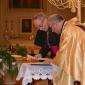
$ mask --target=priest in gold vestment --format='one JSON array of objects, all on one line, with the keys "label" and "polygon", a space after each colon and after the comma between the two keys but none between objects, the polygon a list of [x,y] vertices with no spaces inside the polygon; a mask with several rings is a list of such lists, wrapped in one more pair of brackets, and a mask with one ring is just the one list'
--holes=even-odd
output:
[{"label": "priest in gold vestment", "polygon": [[61,33],[60,43],[60,47],[59,51],[56,55],[55,57],[51,62],[51,63],[56,65],[60,67],[60,71],[56,72],[58,71],[54,71],[53,74],[53,81],[54,85],[85,85],[85,31],[83,27],[83,26],[78,24],[78,19],[76,18],[74,18],[66,22],[65,21],[63,17],[59,15],[55,14],[49,17],[51,18],[48,19],[48,23],[49,25],[52,29],[52,31],[56,31],[57,33]]}]

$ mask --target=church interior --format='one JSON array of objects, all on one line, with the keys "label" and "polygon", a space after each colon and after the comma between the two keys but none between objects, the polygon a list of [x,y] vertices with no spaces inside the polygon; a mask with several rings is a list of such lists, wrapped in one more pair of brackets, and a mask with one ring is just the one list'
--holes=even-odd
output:
[{"label": "church interior", "polygon": [[[52,83],[52,79],[51,81],[48,79],[39,79],[33,80],[33,83],[25,84],[22,76],[20,80],[17,77],[19,73],[21,68],[20,68],[23,63],[30,63],[30,62],[34,65],[28,58],[27,60],[27,54],[30,55],[34,56],[34,55],[39,53],[40,46],[34,45],[34,41],[37,31],[37,30],[33,23],[33,18],[36,14],[41,13],[41,12],[46,14],[48,16],[52,14],[58,14],[63,15],[66,21],[76,16],[77,16],[77,11],[78,11],[76,7],[73,11],[76,11],[74,12],[73,13],[71,8],[65,7],[65,4],[63,4],[69,0],[54,0],[55,1],[54,3],[57,3],[55,7],[53,4],[53,2],[51,2],[53,0],[0,0],[0,85],[53,85]],[[81,22],[84,23],[85,23],[85,2],[84,0],[80,0],[84,2],[82,6],[81,7],[80,13],[81,15]],[[58,5],[60,4],[61,5],[60,3],[63,5],[60,9]],[[61,1],[58,4],[57,1]],[[13,54],[13,58],[9,58],[12,56]],[[32,61],[35,62],[40,62],[38,61]],[[23,73],[21,76],[24,75]],[[25,68],[24,70],[26,70]],[[30,76],[29,74],[28,76]],[[49,57],[49,54],[48,55]],[[6,69],[8,70],[5,70]]]}]

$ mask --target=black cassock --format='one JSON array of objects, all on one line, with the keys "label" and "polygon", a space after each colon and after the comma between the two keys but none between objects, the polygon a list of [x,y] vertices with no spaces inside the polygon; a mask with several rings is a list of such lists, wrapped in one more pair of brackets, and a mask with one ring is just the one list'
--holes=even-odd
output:
[{"label": "black cassock", "polygon": [[51,58],[55,57],[56,53],[55,55],[51,50],[51,47],[54,46],[58,46],[59,47],[60,36],[61,35],[53,32],[50,31],[52,30],[50,30],[47,32],[42,30],[38,30],[35,38],[34,44],[42,47],[39,52],[41,55],[42,53],[42,57],[45,57],[50,50],[51,54]]}]

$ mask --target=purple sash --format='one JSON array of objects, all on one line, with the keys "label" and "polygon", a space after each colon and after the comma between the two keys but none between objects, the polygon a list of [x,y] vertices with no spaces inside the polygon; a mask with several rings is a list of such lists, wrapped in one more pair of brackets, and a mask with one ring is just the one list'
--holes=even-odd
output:
[{"label": "purple sash", "polygon": [[81,25],[77,25],[79,27],[81,27],[79,28],[85,31],[85,26]]},{"label": "purple sash", "polygon": [[56,55],[56,54],[59,49],[59,47],[57,46],[51,46],[51,52]]}]

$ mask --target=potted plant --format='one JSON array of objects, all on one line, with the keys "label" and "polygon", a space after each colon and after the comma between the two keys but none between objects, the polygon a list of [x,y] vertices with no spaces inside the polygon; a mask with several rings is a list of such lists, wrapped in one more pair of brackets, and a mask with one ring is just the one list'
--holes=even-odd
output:
[{"label": "potted plant", "polygon": [[[13,75],[17,74],[18,71],[15,58],[11,56],[11,55],[7,48],[3,47],[0,47],[0,75],[2,80],[3,78],[1,77],[4,77],[6,73],[10,75],[10,76],[14,76]],[[1,84],[0,83],[0,85],[1,85]]]}]

